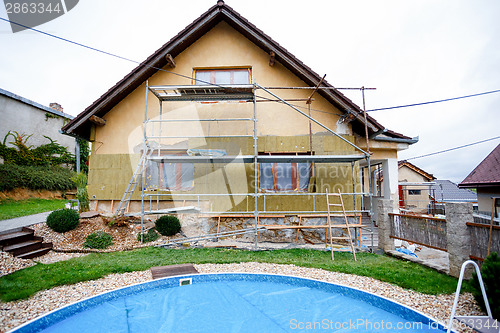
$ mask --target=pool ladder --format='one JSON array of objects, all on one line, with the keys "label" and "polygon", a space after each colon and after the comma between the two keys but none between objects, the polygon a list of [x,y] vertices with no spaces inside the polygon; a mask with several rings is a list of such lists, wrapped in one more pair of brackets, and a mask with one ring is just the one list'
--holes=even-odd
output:
[{"label": "pool ladder", "polygon": [[[453,320],[455,319],[468,326],[480,333],[499,333],[500,331],[499,327],[500,323],[493,318],[487,297],[479,267],[473,260],[467,260],[462,265],[454,301],[448,326],[447,333],[450,333],[453,324]],[[483,298],[487,312],[487,316],[457,316],[455,315],[458,304],[460,293],[466,266],[470,264],[473,265],[475,269],[479,282]]]}]

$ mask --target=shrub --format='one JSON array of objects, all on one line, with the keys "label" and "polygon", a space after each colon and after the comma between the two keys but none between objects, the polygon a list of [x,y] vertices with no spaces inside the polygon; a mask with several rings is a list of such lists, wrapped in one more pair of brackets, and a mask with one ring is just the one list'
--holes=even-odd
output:
[{"label": "shrub", "polygon": [[46,223],[52,230],[56,232],[63,233],[74,229],[78,226],[79,220],[79,213],[72,209],[63,209],[57,210],[52,212],[47,218]]},{"label": "shrub", "polygon": [[112,237],[112,236],[107,233],[103,231],[97,231],[87,236],[87,237],[84,243],[84,247],[88,248],[97,249],[104,249],[112,245],[113,244]]},{"label": "shrub", "polygon": [[[153,229],[155,228],[150,228],[146,233],[142,234],[142,242],[145,243],[151,242],[157,240],[159,237],[158,233]],[[141,242],[141,235],[140,232],[137,236],[137,241]]]},{"label": "shrub", "polygon": [[177,234],[181,229],[181,225],[178,218],[174,216],[170,215],[164,215],[157,219],[155,223],[156,230],[162,235],[167,236],[171,236]]},{"label": "shrub", "polygon": [[[2,142],[0,142],[0,156],[3,157],[5,164],[12,164],[30,166],[34,165],[39,166],[57,166],[65,164],[68,165],[75,165],[76,160],[74,155],[68,152],[67,148],[61,145],[49,137],[45,136],[44,137],[51,142],[36,147],[27,144],[32,135],[20,134],[14,131],[9,131],[5,136]],[[8,137],[12,137],[13,141],[7,142]],[[8,142],[11,146],[7,146]]]},{"label": "shrub", "polygon": [[87,190],[87,176],[85,173],[81,172],[79,174],[75,174],[71,179],[76,186],[77,186],[76,197],[78,199],[79,207],[79,212],[84,212],[89,211],[89,198]]},{"label": "shrub", "polygon": [[[496,319],[500,319],[500,279],[497,278],[500,276],[500,259],[497,253],[493,251],[485,260],[481,268],[481,274],[492,313],[493,317]],[[473,294],[477,302],[485,313],[486,309],[483,299],[477,275],[474,272],[471,282],[471,284],[474,290]]]},{"label": "shrub", "polygon": [[26,188],[34,190],[42,189],[51,190],[59,190],[63,191],[73,189],[75,186],[71,179],[71,178],[75,173],[72,171],[65,168],[57,167],[47,167],[23,166],[8,164],[0,164],[0,190],[11,190],[15,188]]}]

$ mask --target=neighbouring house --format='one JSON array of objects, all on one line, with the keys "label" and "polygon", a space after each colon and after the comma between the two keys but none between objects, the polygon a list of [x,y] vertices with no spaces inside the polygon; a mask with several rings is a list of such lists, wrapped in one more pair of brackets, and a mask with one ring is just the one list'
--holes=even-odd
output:
[{"label": "neighbouring house", "polygon": [[435,214],[440,214],[445,215],[445,204],[449,202],[469,202],[473,204],[474,210],[478,210],[478,204],[477,194],[471,190],[459,188],[457,184],[449,180],[434,180],[435,184],[430,187],[430,192],[429,196],[430,200],[430,213]]},{"label": "neighbouring house", "polygon": [[[500,198],[500,144],[459,184],[459,188],[469,188],[476,189],[478,202],[478,212],[484,215],[490,216],[493,208],[493,198]],[[495,217],[499,217],[498,211],[500,210],[497,205],[495,213]],[[500,204],[500,199],[497,199],[497,203]]]},{"label": "neighbouring house", "polygon": [[[45,106],[0,88],[0,118],[2,119],[0,127],[0,139],[2,142],[9,132],[12,133],[16,132],[20,135],[30,136],[27,142],[28,145],[37,146],[50,143],[48,137],[63,146],[67,148],[70,153],[75,154],[76,144],[75,138],[62,134],[61,128],[69,122],[74,116],[64,113],[62,107],[56,103],[51,103],[50,107]],[[14,139],[9,137],[5,139],[7,145]]]},{"label": "neighbouring house", "polygon": [[435,183],[434,181],[436,178],[431,174],[411,163],[405,160],[398,162],[398,170],[399,206],[400,210],[405,210],[418,213],[428,213],[429,200],[430,190]]},{"label": "neighbouring house", "polygon": [[[374,185],[376,170],[385,170],[383,198],[392,198],[397,205],[398,191],[398,151],[406,149],[417,140],[387,129],[367,114],[365,118],[361,109],[310,68],[222,1],[218,2],[159,49],[65,126],[63,132],[93,142],[90,159],[88,193],[99,210],[116,211],[130,182],[132,188],[139,183],[126,205],[127,211],[138,212],[145,206],[156,211],[170,207],[195,207],[206,213],[243,215],[249,213],[263,217],[273,213],[283,221],[293,214],[317,214],[326,212],[325,191],[347,193],[345,205],[349,212],[369,210],[367,191]],[[134,174],[143,172],[144,176],[140,182]],[[140,202],[144,190],[144,206]]]}]

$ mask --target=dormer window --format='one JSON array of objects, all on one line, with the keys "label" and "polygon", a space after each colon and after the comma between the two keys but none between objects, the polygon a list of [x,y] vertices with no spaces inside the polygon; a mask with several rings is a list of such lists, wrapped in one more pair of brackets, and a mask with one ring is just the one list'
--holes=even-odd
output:
[{"label": "dormer window", "polygon": [[244,84],[251,84],[251,68],[218,68],[216,69],[195,69],[194,71],[195,85],[203,85],[214,84],[221,85]]}]

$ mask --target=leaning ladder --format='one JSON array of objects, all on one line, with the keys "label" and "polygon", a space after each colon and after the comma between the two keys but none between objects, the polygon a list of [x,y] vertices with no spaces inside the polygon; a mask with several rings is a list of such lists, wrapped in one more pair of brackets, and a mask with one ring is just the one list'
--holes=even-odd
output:
[{"label": "leaning ladder", "polygon": [[[458,283],[456,291],[453,305],[448,326],[447,333],[451,333],[452,326],[455,319],[471,328],[475,331],[482,333],[500,333],[500,323],[493,318],[486,293],[479,267],[473,260],[467,260],[462,265]],[[455,315],[458,304],[461,288],[466,266],[470,264],[473,264],[477,275],[487,312],[487,316],[457,316]]]},{"label": "leaning ladder", "polygon": [[137,186],[141,179],[142,174],[144,169],[143,168],[146,160],[152,155],[153,151],[152,149],[147,149],[142,155],[140,160],[132,176],[124,193],[116,211],[116,216],[122,216],[125,212],[133,194]]},{"label": "leaning ladder", "polygon": [[[350,246],[355,261],[357,261],[354,247],[351,236],[350,227],[347,217],[343,200],[340,190],[336,193],[328,193],[328,190],[326,190],[326,197],[328,214],[327,217],[329,231],[330,237],[330,244],[332,260],[334,260],[333,239],[338,240],[347,240]],[[345,229],[347,236],[342,236],[332,237],[332,228],[338,228]],[[343,217],[344,219],[345,225],[332,225],[331,221],[331,217]],[[340,207],[342,210],[342,214],[333,210],[333,213],[330,207]],[[331,203],[331,198],[339,198],[338,203]]]}]

